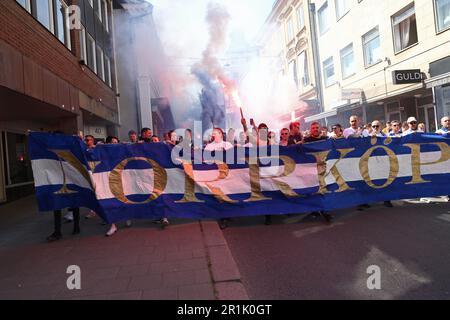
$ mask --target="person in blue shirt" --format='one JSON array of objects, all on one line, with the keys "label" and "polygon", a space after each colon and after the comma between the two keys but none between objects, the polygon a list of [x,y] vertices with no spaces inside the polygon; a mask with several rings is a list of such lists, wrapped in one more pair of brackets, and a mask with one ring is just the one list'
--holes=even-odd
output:
[{"label": "person in blue shirt", "polygon": [[442,118],[441,121],[442,128],[436,131],[437,134],[446,135],[450,134],[449,133],[450,125],[450,118],[447,116],[446,116]]}]

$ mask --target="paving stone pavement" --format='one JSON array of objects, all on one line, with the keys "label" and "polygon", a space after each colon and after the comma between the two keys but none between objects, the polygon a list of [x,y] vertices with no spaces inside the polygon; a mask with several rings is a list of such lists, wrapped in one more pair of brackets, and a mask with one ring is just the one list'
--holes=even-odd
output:
[{"label": "paving stone pavement", "polygon": [[[83,219],[89,211],[82,209],[81,234],[76,236],[71,235],[72,224],[63,224],[63,238],[58,242],[47,243],[45,237],[52,233],[53,221],[53,214],[37,212],[35,197],[31,196],[18,201],[0,206],[0,299],[89,299],[96,300],[123,299],[180,300],[249,299],[240,279],[240,274],[221,231],[215,221],[172,220],[170,226],[163,230],[156,224],[148,220],[134,221],[132,228],[126,228],[125,224],[119,223],[119,231],[112,237],[104,237],[108,226],[102,226],[99,218]],[[71,290],[67,289],[67,281],[71,274],[67,274],[67,268],[72,265],[80,266],[81,274],[81,290]]]}]

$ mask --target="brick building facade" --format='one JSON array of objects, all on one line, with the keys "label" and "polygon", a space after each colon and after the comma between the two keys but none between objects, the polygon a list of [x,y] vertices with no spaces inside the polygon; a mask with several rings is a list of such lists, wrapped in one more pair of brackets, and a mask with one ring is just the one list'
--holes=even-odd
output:
[{"label": "brick building facade", "polygon": [[[60,130],[68,134],[94,134],[98,139],[117,133],[119,122],[119,112],[114,53],[112,5],[110,0],[2,0],[0,5],[0,149],[2,156],[0,160],[0,202],[11,200],[33,191],[33,181],[30,163],[27,157],[27,130],[38,131]],[[80,17],[80,29],[70,28],[69,20],[74,14]]]}]

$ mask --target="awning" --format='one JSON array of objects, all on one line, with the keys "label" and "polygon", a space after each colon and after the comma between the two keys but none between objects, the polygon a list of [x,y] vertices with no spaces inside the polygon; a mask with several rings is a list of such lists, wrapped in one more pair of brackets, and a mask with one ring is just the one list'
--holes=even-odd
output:
[{"label": "awning", "polygon": [[425,84],[427,89],[448,84],[450,83],[450,73],[446,73],[441,75],[433,77],[427,80],[425,80]]},{"label": "awning", "polygon": [[305,118],[305,122],[310,122],[320,120],[329,117],[336,116],[337,114],[337,110],[335,109],[332,110],[324,112],[311,116]]}]

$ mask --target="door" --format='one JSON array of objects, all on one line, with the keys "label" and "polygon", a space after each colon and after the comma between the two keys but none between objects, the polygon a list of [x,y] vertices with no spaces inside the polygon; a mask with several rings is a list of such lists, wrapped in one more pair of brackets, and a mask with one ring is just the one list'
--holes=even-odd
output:
[{"label": "door", "polygon": [[437,129],[437,124],[436,120],[435,107],[432,105],[426,105],[418,107],[418,119],[419,123],[424,123],[426,128],[426,132],[429,132],[434,133]]},{"label": "door", "polygon": [[0,203],[2,202],[6,202],[5,180],[4,159],[3,137],[3,132],[0,131],[0,156],[1,154],[0,163]]}]

